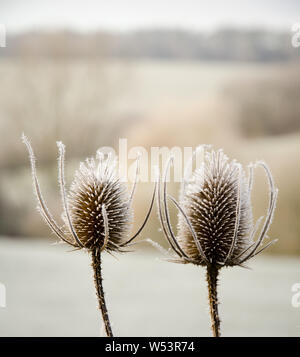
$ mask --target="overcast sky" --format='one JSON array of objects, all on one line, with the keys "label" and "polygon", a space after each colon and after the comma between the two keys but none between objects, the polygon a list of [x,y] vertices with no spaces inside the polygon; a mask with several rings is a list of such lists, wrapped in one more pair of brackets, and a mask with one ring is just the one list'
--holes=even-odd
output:
[{"label": "overcast sky", "polygon": [[69,28],[84,31],[94,30],[100,28],[118,30],[126,30],[149,27],[178,27],[190,29],[212,30],[219,27],[224,26],[263,27],[290,31],[291,25],[296,22],[300,22],[300,0],[211,0],[207,1],[195,0],[0,0],[0,23],[5,24],[8,31],[12,32],[40,28]]}]

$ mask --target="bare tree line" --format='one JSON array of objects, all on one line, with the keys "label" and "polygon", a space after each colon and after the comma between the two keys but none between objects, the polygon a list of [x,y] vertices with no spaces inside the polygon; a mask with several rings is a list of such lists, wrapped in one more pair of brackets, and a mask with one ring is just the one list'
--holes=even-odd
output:
[{"label": "bare tree line", "polygon": [[300,51],[291,46],[291,32],[275,32],[261,29],[251,30],[223,28],[210,33],[197,32],[175,29],[152,29],[124,32],[113,32],[101,31],[85,34],[68,31],[46,32],[41,30],[8,36],[6,50],[0,52],[0,57],[18,56],[22,55],[66,57],[100,57],[104,56],[123,58],[156,58],[179,59],[238,61],[258,61],[262,62],[294,60],[300,57]]}]

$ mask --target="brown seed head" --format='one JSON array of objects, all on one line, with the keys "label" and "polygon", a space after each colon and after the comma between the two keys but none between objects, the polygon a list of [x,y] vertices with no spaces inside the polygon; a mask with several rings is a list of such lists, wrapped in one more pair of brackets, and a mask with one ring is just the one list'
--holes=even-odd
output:
[{"label": "brown seed head", "polygon": [[129,238],[128,235],[132,225],[133,213],[131,208],[139,173],[139,156],[136,162],[136,174],[134,183],[129,194],[126,185],[119,178],[116,171],[116,161],[108,156],[105,160],[102,153],[98,152],[96,158],[87,159],[85,163],[81,163],[70,189],[69,195],[67,195],[65,181],[64,170],[65,147],[61,142],[57,143],[59,150],[59,158],[58,162],[59,172],[59,183],[62,196],[64,229],[58,225],[47,207],[42,195],[36,172],[36,159],[29,140],[23,134],[22,139],[28,150],[31,164],[34,190],[37,197],[39,211],[47,224],[59,239],[77,248],[85,248],[94,252],[103,250],[124,252],[123,248],[127,247],[141,233],[149,218],[152,210],[155,197],[156,185],[154,189],[150,206],[143,222],[135,234]]},{"label": "brown seed head", "polygon": [[[172,160],[170,159],[166,168],[163,180],[163,189],[161,194],[161,183],[159,187],[158,201],[159,205],[159,216],[164,233],[171,247],[178,257],[175,261],[183,263],[192,263],[198,265],[213,266],[218,269],[223,266],[241,265],[246,261],[259,253],[275,241],[269,243],[261,247],[270,226],[274,212],[278,191],[275,186],[270,172],[264,161],[256,164],[264,168],[270,188],[268,212],[257,239],[253,241],[263,217],[261,217],[253,227],[251,199],[251,192],[253,177],[253,165],[249,165],[249,177],[247,178],[241,165],[234,160],[230,161],[222,150],[215,151],[204,149],[204,159],[199,169],[195,170],[190,178],[185,175],[182,185],[179,203],[172,197],[167,195],[166,188],[166,182],[167,172]],[[174,233],[171,226],[167,202],[168,197],[178,209],[178,235]]]},{"label": "brown seed head", "polygon": [[[246,178],[240,164],[234,161],[230,162],[226,155],[220,150],[216,151],[206,152],[204,160],[200,168],[193,173],[192,179],[185,187],[179,203],[184,210],[193,227],[203,251],[208,261],[217,264],[224,262],[230,249],[234,235],[236,234],[236,241],[232,253],[232,259],[238,256],[248,246],[254,242],[250,240],[249,234],[252,226],[252,211],[250,197],[250,192]],[[202,265],[206,265],[198,250],[190,230],[183,216],[179,213],[178,236],[178,242],[190,258],[198,262]],[[237,231],[235,231],[237,225]]]},{"label": "brown seed head", "polygon": [[[108,158],[105,160],[99,155],[96,160],[92,158],[81,164],[79,169],[75,174],[68,198],[68,204],[71,220],[74,228],[80,241],[85,248],[92,249],[104,246],[106,233],[105,228],[107,223],[108,235],[109,238],[106,245],[106,250],[111,251],[118,250],[118,246],[126,242],[131,228],[132,216],[129,195],[126,185],[120,181],[116,174],[116,162]],[[71,232],[68,231],[69,238],[71,239]],[[107,218],[107,222],[105,222],[105,214]]]}]

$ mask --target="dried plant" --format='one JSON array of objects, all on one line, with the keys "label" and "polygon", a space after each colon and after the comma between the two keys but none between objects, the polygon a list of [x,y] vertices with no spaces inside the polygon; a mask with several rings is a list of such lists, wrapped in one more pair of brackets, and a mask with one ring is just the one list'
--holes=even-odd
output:
[{"label": "dried plant", "polygon": [[80,168],[76,173],[68,195],[66,191],[64,172],[65,146],[60,142],[57,143],[59,154],[58,166],[59,170],[59,182],[63,207],[63,216],[64,224],[61,229],[50,213],[42,196],[36,172],[35,155],[28,139],[23,135],[22,139],[28,149],[32,170],[34,189],[38,202],[38,209],[47,224],[59,239],[77,249],[85,249],[92,255],[92,265],[94,273],[94,278],[98,301],[104,323],[107,336],[113,336],[103,291],[101,264],[101,254],[105,249],[108,253],[119,252],[126,252],[126,249],[141,232],[149,217],[153,206],[156,188],[154,191],[148,212],[141,226],[130,239],[129,234],[133,217],[132,204],[139,173],[139,159],[137,159],[137,165],[135,181],[129,194],[126,184],[118,178],[116,171],[116,161],[109,157],[105,158],[101,152],[97,153],[96,159],[91,158],[80,164]]},{"label": "dried plant", "polygon": [[[180,263],[190,263],[206,267],[209,299],[213,335],[216,337],[220,336],[220,321],[218,311],[218,298],[217,294],[218,274],[221,268],[231,266],[244,266],[245,262],[261,252],[276,240],[270,242],[262,247],[263,242],[267,235],[273,216],[278,192],[269,169],[264,162],[259,162],[255,165],[249,164],[249,175],[247,179],[241,164],[235,161],[230,161],[222,150],[214,151],[203,145],[204,158],[199,168],[190,175],[186,172],[181,187],[179,202],[167,194],[167,177],[172,161],[171,157],[168,162],[163,177],[163,182],[159,181],[158,194],[159,217],[163,231],[172,249],[176,254],[176,259],[171,260]],[[257,239],[253,241],[262,221],[262,216],[253,226],[251,199],[251,193],[253,178],[253,168],[260,165],[266,173],[270,189],[270,194],[268,211]],[[178,210],[178,233],[176,237],[171,226],[167,201],[168,197]],[[189,165],[192,163],[195,152]]]}]

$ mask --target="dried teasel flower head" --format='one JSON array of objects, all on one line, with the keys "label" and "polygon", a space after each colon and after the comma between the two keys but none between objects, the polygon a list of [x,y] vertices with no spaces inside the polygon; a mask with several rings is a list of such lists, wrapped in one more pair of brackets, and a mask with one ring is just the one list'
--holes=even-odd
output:
[{"label": "dried teasel flower head", "polygon": [[[275,241],[271,241],[263,247],[261,247],[270,226],[274,212],[278,192],[269,169],[264,162],[259,162],[254,166],[261,166],[265,171],[270,188],[268,212],[257,239],[253,241],[262,220],[262,216],[253,227],[251,200],[251,192],[253,177],[253,165],[249,165],[249,174],[248,179],[240,163],[230,160],[221,150],[215,151],[203,146],[204,158],[201,166],[190,175],[186,174],[182,183],[179,202],[167,194],[166,179],[172,160],[171,158],[166,166],[162,185],[159,181],[158,194],[159,217],[163,231],[171,247],[177,256],[173,261],[181,263],[191,263],[201,266],[206,266],[209,301],[213,335],[216,337],[220,336],[220,322],[218,310],[217,284],[219,271],[222,267],[231,266],[242,266],[248,260],[258,254]],[[178,227],[178,233],[176,237],[171,226],[167,201],[168,197],[179,210]]]},{"label": "dried teasel flower head", "polygon": [[[82,245],[88,249],[92,249],[105,246],[105,250],[112,251],[119,250],[123,243],[127,242],[133,216],[131,208],[131,203],[130,196],[125,183],[120,181],[116,174],[116,160],[108,156],[106,159],[101,152],[97,152],[96,161],[94,158],[88,159],[85,163],[81,163],[78,171],[76,171],[74,180],[71,186],[69,194],[67,199],[69,212],[73,227]],[[66,231],[69,240],[73,240],[74,245],[77,245],[72,236],[70,229]],[[66,227],[68,227],[68,218],[64,215]],[[59,150],[63,150],[62,143]]]},{"label": "dried teasel flower head", "polygon": [[141,232],[145,225],[150,215],[153,206],[155,191],[154,191],[149,210],[143,223],[136,233],[130,238],[128,237],[132,224],[133,217],[132,208],[132,202],[134,195],[139,172],[139,163],[137,159],[136,177],[131,192],[129,193],[126,185],[118,178],[116,167],[116,160],[110,156],[105,158],[101,152],[97,152],[96,158],[88,158],[85,162],[80,164],[80,168],[76,171],[74,180],[72,184],[68,196],[66,192],[64,172],[65,146],[60,142],[57,143],[59,151],[58,168],[59,166],[59,182],[62,200],[63,210],[63,219],[65,224],[62,229],[56,222],[50,213],[42,196],[36,173],[35,158],[31,145],[27,138],[23,135],[22,139],[28,149],[30,158],[35,192],[38,199],[38,209],[45,221],[56,235],[63,241],[77,248],[85,248],[89,250],[99,249],[100,251],[105,250],[109,252],[116,251],[122,252],[124,247],[128,246]]},{"label": "dried teasel flower head", "polygon": [[[172,196],[168,196],[178,209],[178,233],[176,238],[170,225],[167,203],[166,182],[166,175],[171,163],[170,159],[165,171],[162,195],[159,187],[159,203],[161,223],[171,246],[179,257],[181,262],[205,266],[212,265],[218,267],[240,265],[276,241],[269,242],[264,248],[260,247],[269,229],[274,212],[278,191],[275,187],[270,171],[264,162],[258,162],[254,165],[250,164],[249,169],[249,176],[247,177],[241,165],[234,160],[230,161],[222,150],[208,150],[204,145],[204,158],[199,168],[189,177],[185,175],[181,188],[179,203]],[[270,200],[267,214],[258,239],[253,241],[263,217],[258,220],[255,226],[253,226],[251,198],[251,193],[253,177],[253,170],[255,166],[260,166],[265,170],[270,188]]]},{"label": "dried teasel flower head", "polygon": [[119,178],[116,171],[116,161],[109,157],[105,158],[99,151],[96,158],[87,159],[85,163],[81,163],[79,169],[76,173],[68,195],[66,191],[64,172],[65,146],[60,142],[57,143],[59,150],[59,181],[62,200],[64,227],[62,228],[58,225],[49,211],[42,196],[36,173],[35,158],[31,145],[27,138],[23,135],[22,139],[28,150],[31,164],[34,188],[37,198],[39,211],[46,222],[58,238],[78,249],[84,248],[91,253],[96,292],[107,336],[113,336],[103,291],[101,264],[101,252],[104,250],[108,252],[124,252],[126,247],[141,233],[150,215],[154,203],[156,188],[155,186],[150,207],[143,223],[136,233],[130,239],[129,236],[133,215],[131,208],[139,173],[139,157],[137,161],[135,181],[129,194],[126,186]]}]

